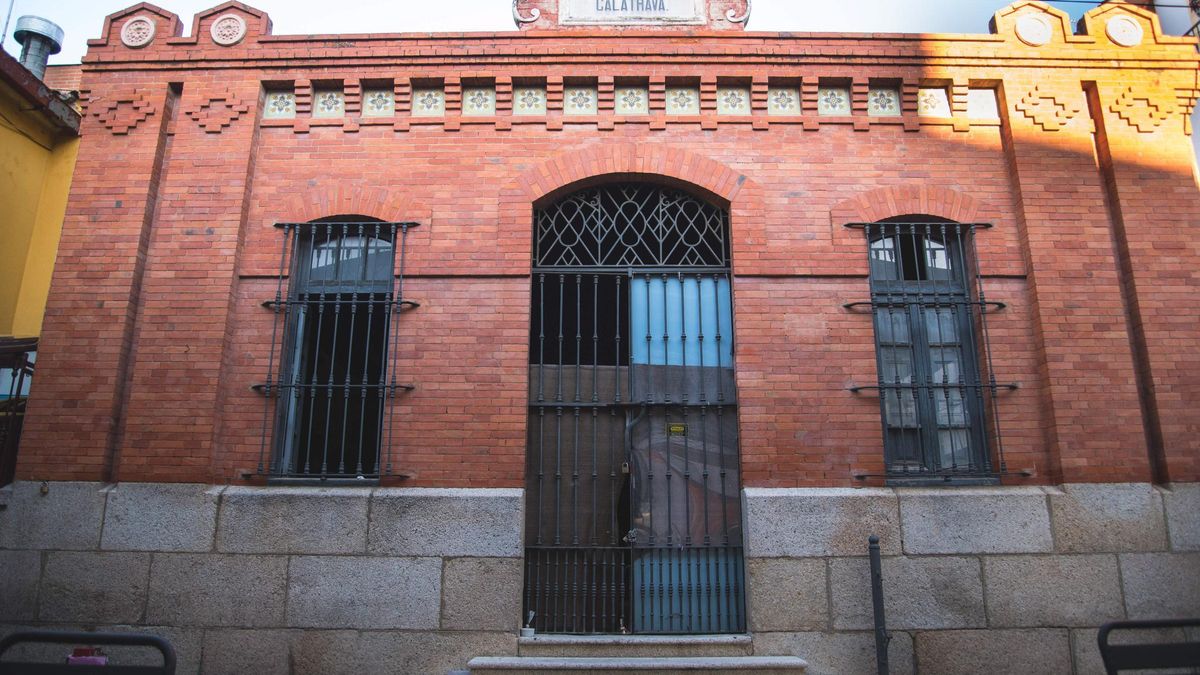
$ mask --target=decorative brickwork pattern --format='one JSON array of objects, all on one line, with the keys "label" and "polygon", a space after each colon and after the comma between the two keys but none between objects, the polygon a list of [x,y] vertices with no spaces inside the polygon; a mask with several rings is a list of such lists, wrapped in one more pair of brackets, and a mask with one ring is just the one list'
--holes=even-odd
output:
[{"label": "decorative brickwork pattern", "polygon": [[115,135],[125,135],[156,112],[156,108],[143,94],[135,93],[118,96],[107,102],[101,101],[94,101],[89,104],[89,111],[96,116],[99,121]]},{"label": "decorative brickwork pattern", "polygon": [[1153,90],[1136,92],[1133,86],[1125,88],[1111,105],[1110,110],[1118,115],[1137,130],[1144,133],[1151,132],[1176,113],[1177,105],[1175,98],[1170,91]]},{"label": "decorative brickwork pattern", "polygon": [[1077,104],[1058,100],[1059,96],[1042,92],[1040,86],[1036,86],[1016,104],[1016,109],[1022,113],[1045,131],[1057,131],[1061,129],[1073,118],[1081,112],[1082,107]]},{"label": "decorative brickwork pattern", "polygon": [[224,128],[229,126],[243,114],[249,112],[250,108],[249,104],[243,102],[235,95],[228,92],[224,92],[210,96],[205,102],[191,105],[185,108],[183,112],[209,133],[220,133]]}]

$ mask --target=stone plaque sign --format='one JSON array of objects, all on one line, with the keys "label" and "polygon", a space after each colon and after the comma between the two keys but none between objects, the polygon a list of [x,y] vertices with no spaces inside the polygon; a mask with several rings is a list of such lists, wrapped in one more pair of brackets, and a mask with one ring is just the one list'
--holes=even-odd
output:
[{"label": "stone plaque sign", "polygon": [[706,0],[560,0],[560,25],[646,25],[701,24],[708,23],[705,14]]}]

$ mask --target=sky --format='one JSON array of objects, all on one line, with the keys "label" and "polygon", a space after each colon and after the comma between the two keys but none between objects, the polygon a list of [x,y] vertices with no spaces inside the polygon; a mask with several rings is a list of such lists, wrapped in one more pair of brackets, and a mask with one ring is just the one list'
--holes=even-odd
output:
[{"label": "sky", "polygon": [[[275,34],[343,34],[373,32],[478,31],[514,30],[509,0],[440,0],[434,3],[409,0],[243,0],[271,15]],[[992,14],[1008,3],[1001,0],[808,0],[754,0],[750,30],[781,31],[986,33]],[[6,12],[10,3],[13,7],[4,47],[11,54],[19,54],[19,45],[11,38],[12,26],[20,15],[33,14],[52,20],[64,29],[66,37],[62,52],[50,59],[52,64],[80,63],[88,39],[98,37],[106,15],[135,4],[138,0],[0,0],[0,12]],[[158,0],[154,3],[181,16],[185,24],[184,34],[190,34],[193,14],[219,4],[223,0]],[[1078,18],[1097,2],[1049,2]],[[1174,4],[1184,4],[1184,0],[1162,0]]]}]

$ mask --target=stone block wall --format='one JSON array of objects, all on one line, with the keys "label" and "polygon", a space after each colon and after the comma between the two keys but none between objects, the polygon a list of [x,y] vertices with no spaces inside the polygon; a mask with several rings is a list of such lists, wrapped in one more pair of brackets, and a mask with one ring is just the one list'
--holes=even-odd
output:
[{"label": "stone block wall", "polygon": [[1097,628],[1108,620],[1200,617],[1200,507],[1200,484],[1178,484],[1164,488],[1140,484],[1069,484],[1060,487],[810,489],[745,489],[751,626],[756,654],[796,654],[809,662],[811,673],[874,673],[873,619],[866,538],[880,535],[887,624],[893,635],[890,654],[892,673],[1090,674],[1103,672],[1096,643]]},{"label": "stone block wall", "polygon": [[464,667],[471,656],[515,654],[522,585],[522,491],[507,489],[267,488],[183,484],[59,482],[17,482],[0,497],[0,634],[34,626],[67,629],[144,631],[164,635],[177,647],[181,673],[442,673]]},{"label": "stone block wall", "polygon": [[[46,483],[20,482],[0,493],[0,633],[35,626],[69,629],[146,631],[164,635],[178,648],[182,673],[446,673],[476,656],[516,654],[522,585],[522,491],[510,489],[274,488],[177,484]],[[1200,484],[1161,487],[1131,483],[1052,487],[801,489],[745,489],[750,625],[754,655],[800,655],[813,673],[873,673],[874,657],[867,536],[880,535],[893,673],[956,673],[1087,674],[1100,672],[1095,629],[1109,620],[1200,616]]]}]

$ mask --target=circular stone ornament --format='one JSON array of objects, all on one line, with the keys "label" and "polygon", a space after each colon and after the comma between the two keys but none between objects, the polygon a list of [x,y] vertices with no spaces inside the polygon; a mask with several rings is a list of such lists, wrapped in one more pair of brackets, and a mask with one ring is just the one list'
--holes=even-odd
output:
[{"label": "circular stone ornament", "polygon": [[1043,46],[1049,43],[1053,37],[1053,28],[1050,22],[1043,14],[1025,14],[1016,21],[1016,33],[1019,39],[1031,46]]},{"label": "circular stone ornament", "polygon": [[217,18],[210,27],[210,33],[215,43],[224,46],[231,46],[237,44],[245,37],[247,30],[246,22],[242,17],[231,13]]},{"label": "circular stone ornament", "polygon": [[127,47],[138,48],[146,46],[153,40],[156,30],[155,22],[151,18],[144,16],[136,16],[125,22],[120,31],[121,40]]},{"label": "circular stone ornament", "polygon": [[1140,45],[1144,38],[1144,31],[1140,23],[1132,17],[1123,15],[1111,18],[1106,25],[1106,33],[1113,42],[1123,47],[1132,47]]}]

